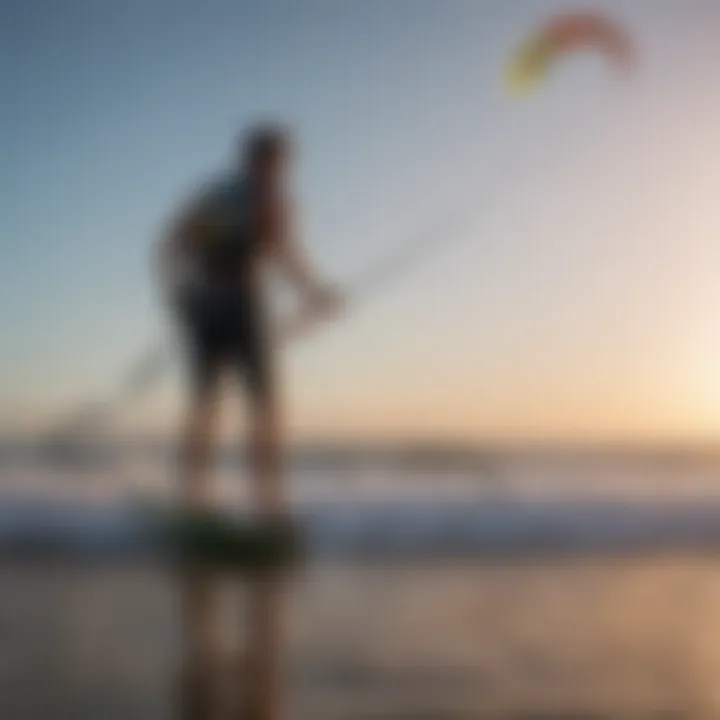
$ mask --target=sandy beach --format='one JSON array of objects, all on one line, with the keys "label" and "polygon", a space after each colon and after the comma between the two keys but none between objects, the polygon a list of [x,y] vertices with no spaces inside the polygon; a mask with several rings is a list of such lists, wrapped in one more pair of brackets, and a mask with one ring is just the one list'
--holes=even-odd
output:
[{"label": "sandy beach", "polygon": [[[0,570],[0,699],[4,720],[77,719],[227,717],[206,702],[195,717],[191,713],[187,677],[204,676],[219,694],[224,713],[242,707],[253,663],[270,663],[274,682],[256,711],[238,709],[233,717],[343,720],[353,718],[688,718],[716,718],[720,710],[716,681],[720,670],[720,646],[712,631],[720,618],[720,574],[714,560],[658,556],[652,559],[476,562],[313,564],[258,590],[258,579],[205,571],[187,582],[169,568],[4,564]],[[205,609],[194,617],[180,611],[189,594],[204,600]],[[252,622],[252,602],[273,615]],[[203,645],[203,633],[218,638]]]}]

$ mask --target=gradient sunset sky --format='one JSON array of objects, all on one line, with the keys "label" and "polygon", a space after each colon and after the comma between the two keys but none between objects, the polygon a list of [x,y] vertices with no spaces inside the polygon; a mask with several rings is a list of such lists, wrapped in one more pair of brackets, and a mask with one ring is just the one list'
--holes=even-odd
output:
[{"label": "gradient sunset sky", "polygon": [[[160,225],[186,191],[224,166],[238,128],[258,118],[279,117],[295,126],[302,145],[297,177],[305,241],[325,273],[342,281],[447,210],[470,217],[469,238],[441,254],[286,357],[290,423],[295,436],[487,438],[715,438],[720,431],[720,10],[715,0],[627,0],[569,3],[546,0],[255,0],[5,0],[0,11],[0,80],[3,120],[0,124],[0,428],[7,432],[34,424],[78,401],[111,392],[122,372],[167,330],[150,281],[149,250]],[[580,8],[604,10],[623,23],[636,39],[641,62],[638,78],[621,83],[602,60],[587,55],[566,62],[533,100],[520,102],[503,91],[502,68],[524,35],[553,12]],[[129,412],[134,427],[172,426],[181,395],[177,371],[158,397]]]}]

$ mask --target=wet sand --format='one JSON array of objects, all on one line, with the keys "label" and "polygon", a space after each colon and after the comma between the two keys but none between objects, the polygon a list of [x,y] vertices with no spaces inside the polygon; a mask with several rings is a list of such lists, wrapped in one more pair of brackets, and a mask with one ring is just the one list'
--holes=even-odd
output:
[{"label": "wet sand", "polygon": [[203,571],[189,574],[156,567],[60,566],[10,563],[0,566],[0,715],[3,720],[73,719],[78,720],[219,718],[337,720],[361,718],[720,718],[720,564],[709,558],[657,557],[650,559],[595,559],[329,564],[310,565],[288,577],[249,577]]}]

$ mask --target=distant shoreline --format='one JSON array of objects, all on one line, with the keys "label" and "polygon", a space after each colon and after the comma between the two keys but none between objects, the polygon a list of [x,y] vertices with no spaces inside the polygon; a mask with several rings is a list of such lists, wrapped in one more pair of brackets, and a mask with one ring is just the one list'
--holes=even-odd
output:
[{"label": "distant shoreline", "polygon": [[[570,461],[625,462],[645,464],[720,464],[720,442],[675,443],[563,442],[495,442],[459,443],[412,440],[414,441],[358,442],[320,441],[297,443],[291,447],[286,456],[289,463],[296,467],[336,466],[345,468],[373,465],[388,467],[427,470],[453,468],[471,471],[487,471],[504,462]],[[47,440],[43,442],[6,438],[0,440],[0,459],[55,460],[108,460],[128,455],[149,459],[163,460],[172,458],[176,445],[164,439],[108,439],[80,438]],[[222,463],[240,462],[243,458],[243,449],[224,445],[218,448],[218,460]]]}]

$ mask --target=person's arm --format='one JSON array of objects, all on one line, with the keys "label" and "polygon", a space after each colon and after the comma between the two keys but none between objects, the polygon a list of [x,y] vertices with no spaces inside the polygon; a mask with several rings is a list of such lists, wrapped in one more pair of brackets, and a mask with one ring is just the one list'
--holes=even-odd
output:
[{"label": "person's arm", "polygon": [[308,304],[314,312],[331,312],[336,310],[341,302],[341,294],[335,286],[321,279],[312,267],[304,247],[298,238],[298,234],[294,217],[289,207],[278,204],[268,210],[266,220],[269,231],[273,261],[284,277]]}]

